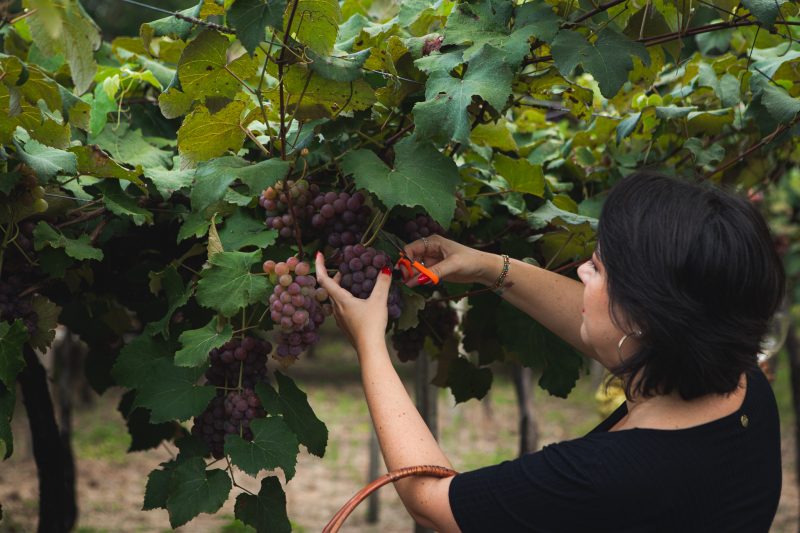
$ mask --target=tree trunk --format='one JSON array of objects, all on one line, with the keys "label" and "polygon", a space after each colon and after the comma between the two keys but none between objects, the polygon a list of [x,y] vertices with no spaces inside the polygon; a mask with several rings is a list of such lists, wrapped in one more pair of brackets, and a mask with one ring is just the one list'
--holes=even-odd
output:
[{"label": "tree trunk", "polygon": [[[367,482],[369,483],[379,477],[380,462],[381,462],[379,442],[376,434],[373,428],[371,432],[369,446],[369,469]],[[379,499],[379,491],[374,491],[368,496],[367,519],[367,523],[374,524],[379,521],[380,504]]]},{"label": "tree trunk", "polygon": [[512,375],[517,399],[519,418],[519,456],[532,452],[538,449],[538,425],[535,419],[534,412],[532,406],[533,400],[532,373],[531,369],[520,365],[514,365],[512,368]]},{"label": "tree trunk", "polygon": [[70,449],[64,446],[56,422],[45,370],[32,348],[26,345],[24,349],[25,368],[18,375],[31,432],[33,451],[37,467],[40,497],[38,533],[66,533],[72,529],[77,519],[77,508],[74,481],[74,465]]},{"label": "tree trunk", "polygon": [[[430,359],[429,355],[423,350],[420,353],[416,362],[415,391],[417,409],[428,426],[434,438],[438,440],[437,407],[438,388],[430,383],[432,378]],[[415,533],[433,533],[432,530],[423,527],[415,523]]]}]

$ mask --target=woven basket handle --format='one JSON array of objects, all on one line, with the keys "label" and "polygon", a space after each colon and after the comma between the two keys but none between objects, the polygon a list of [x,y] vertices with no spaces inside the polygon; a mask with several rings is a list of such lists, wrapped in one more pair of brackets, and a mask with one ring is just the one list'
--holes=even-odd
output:
[{"label": "woven basket handle", "polygon": [[388,473],[376,479],[356,493],[332,518],[323,530],[323,533],[337,533],[346,519],[357,506],[370,494],[379,488],[387,484],[409,476],[432,476],[442,478],[454,476],[457,472],[448,468],[437,466],[426,465],[424,466],[418,466],[402,468]]}]

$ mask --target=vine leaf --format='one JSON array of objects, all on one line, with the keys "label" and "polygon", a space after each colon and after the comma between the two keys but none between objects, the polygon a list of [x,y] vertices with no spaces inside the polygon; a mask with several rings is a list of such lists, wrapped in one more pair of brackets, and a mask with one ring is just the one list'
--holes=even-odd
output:
[{"label": "vine leaf", "polygon": [[141,189],[146,190],[143,182],[139,177],[142,172],[141,166],[137,166],[135,170],[130,170],[123,167],[118,163],[109,157],[105,152],[95,145],[85,145],[72,147],[67,150],[77,158],[77,172],[83,174],[99,178],[113,178],[128,181],[135,184]]},{"label": "vine leaf", "polygon": [[299,445],[298,439],[284,420],[279,417],[269,417],[261,419],[255,419],[250,422],[250,427],[253,433],[252,441],[246,441],[237,435],[226,435],[224,452],[230,456],[231,462],[248,474],[255,477],[262,469],[269,470],[280,468],[284,471],[287,481],[294,477]]},{"label": "vine leaf", "polygon": [[553,395],[565,398],[578,380],[583,361],[582,357],[570,346],[527,315],[521,312],[504,301],[497,310],[497,331],[501,340],[508,350],[517,355],[524,365],[542,371],[539,385]]},{"label": "vine leaf", "polygon": [[191,169],[180,169],[180,157],[175,157],[172,169],[153,167],[144,170],[144,176],[150,180],[164,200],[169,199],[174,192],[191,186],[195,176],[195,170]]},{"label": "vine leaf", "polygon": [[4,460],[10,457],[13,452],[13,436],[11,427],[11,423],[16,403],[16,399],[15,386],[8,387],[4,383],[0,383],[0,454]]},{"label": "vine leaf", "polygon": [[274,244],[277,238],[278,234],[277,230],[271,229],[266,229],[264,223],[253,218],[247,214],[242,210],[237,210],[232,216],[227,218],[222,229],[219,233],[219,236],[223,245],[226,250],[237,251],[243,248],[253,246],[263,249]]},{"label": "vine leaf", "polygon": [[157,321],[150,322],[147,327],[148,333],[152,334],[161,333],[165,338],[169,336],[169,328],[171,319],[175,311],[187,303],[194,291],[193,285],[189,284],[185,286],[182,279],[174,266],[171,265],[161,272],[151,272],[149,275],[151,292],[156,295],[163,289],[167,298],[168,308],[164,317]]},{"label": "vine leaf", "polygon": [[781,5],[787,1],[785,0],[742,0],[742,4],[747,8],[756,19],[770,27],[773,26],[775,21],[779,15]]},{"label": "vine leaf", "polygon": [[140,206],[135,198],[125,193],[121,188],[119,183],[115,181],[104,181],[96,185],[102,194],[104,204],[109,211],[121,217],[128,217],[136,226],[140,226],[146,223],[149,225],[153,223],[153,214],[147,209]]},{"label": "vine leaf", "polygon": [[17,150],[17,155],[21,161],[28,165],[36,174],[46,182],[52,179],[59,173],[68,174],[75,174],[77,170],[77,159],[75,155],[67,151],[45,145],[32,138],[25,130],[18,128],[15,133],[13,142]]},{"label": "vine leaf", "polygon": [[411,137],[406,137],[395,146],[395,165],[393,169],[382,162],[374,152],[362,149],[351,152],[343,158],[342,167],[345,174],[352,174],[358,187],[363,188],[375,194],[388,209],[398,205],[411,206],[421,206],[438,222],[444,227],[449,227],[455,207],[455,189],[461,179],[454,161],[444,156],[430,143],[417,141]]},{"label": "vine leaf", "polygon": [[534,165],[527,160],[522,158],[514,159],[499,153],[494,159],[493,162],[495,169],[506,181],[512,191],[534,195],[540,198],[544,196],[545,186],[544,174],[540,165]]},{"label": "vine leaf", "polygon": [[282,27],[283,15],[286,8],[286,0],[236,0],[228,12],[228,22],[236,31],[238,38],[251,56],[265,38],[265,26],[279,29]]},{"label": "vine leaf", "polygon": [[569,30],[560,30],[552,43],[552,53],[556,66],[562,75],[570,76],[579,64],[598,81],[602,95],[607,98],[613,98],[628,79],[628,74],[634,67],[632,56],[637,54],[645,65],[649,65],[650,57],[644,45],[633,41],[624,35],[609,28],[604,28],[594,43],[589,42],[582,34]]},{"label": "vine leaf", "polygon": [[287,533],[292,530],[286,511],[286,496],[278,478],[271,476],[262,479],[260,491],[257,496],[242,493],[237,497],[234,512],[236,518],[260,532]]},{"label": "vine leaf", "polygon": [[490,388],[493,378],[492,371],[488,368],[478,368],[468,360],[462,357],[458,357],[449,362],[447,381],[447,386],[450,387],[454,396],[456,403],[460,403],[468,400],[472,398],[480,399],[484,397]]},{"label": "vine leaf", "polygon": [[355,53],[342,56],[322,56],[310,51],[306,52],[312,61],[310,65],[311,70],[322,77],[329,80],[344,82],[350,82],[358,79],[364,77],[364,72],[362,68],[369,57],[371,53],[371,49],[366,49]]},{"label": "vine leaf", "polygon": [[791,97],[784,89],[776,87],[770,84],[765,84],[761,93],[761,101],[774,119],[781,123],[790,123],[800,111],[800,99]]},{"label": "vine leaf", "polygon": [[469,3],[459,3],[448,17],[443,44],[471,45],[463,51],[464,61],[469,61],[480,51],[481,47],[488,44],[503,51],[505,61],[510,65],[516,66],[530,51],[529,39],[534,36],[545,42],[551,42],[557,30],[561,19],[552,11],[552,7],[543,1],[527,3],[517,8],[516,19],[513,30],[510,27],[510,19],[515,12],[513,3],[502,0],[486,0],[481,2]]},{"label": "vine leaf", "polygon": [[229,63],[227,54],[230,43],[226,37],[213,30],[205,30],[196,38],[187,45],[182,54],[177,68],[177,72],[183,92],[201,101],[208,97],[218,97],[233,98],[241,89],[241,84],[239,80],[245,80],[255,75],[258,67],[257,62],[247,54],[243,54]]},{"label": "vine leaf", "polygon": [[207,363],[209,353],[213,348],[217,348],[232,338],[233,334],[233,330],[231,324],[227,323],[220,331],[218,327],[218,321],[215,316],[207,325],[200,329],[184,331],[180,336],[179,340],[183,347],[175,355],[175,364],[179,366],[185,366],[194,367],[201,366]]},{"label": "vine leaf", "polygon": [[99,28],[84,10],[78,0],[54,0],[47,2],[36,0],[27,0],[22,4],[28,8],[53,6],[49,9],[36,9],[27,20],[33,40],[41,51],[46,55],[52,56],[63,55],[69,65],[76,92],[81,95],[90,87],[97,69],[97,64],[94,58],[94,51],[99,49],[102,41]]},{"label": "vine leaf", "polygon": [[102,260],[104,256],[102,250],[92,246],[89,235],[81,234],[77,239],[70,239],[61,233],[44,221],[40,221],[34,229],[34,246],[38,252],[46,247],[57,248],[63,248],[67,255],[75,259],[82,260],[89,259],[98,260]]},{"label": "vine leaf", "polygon": [[0,322],[0,382],[11,388],[15,388],[17,374],[24,368],[25,364],[23,357],[23,347],[29,336],[28,331],[22,320],[18,319],[12,323],[4,322]]},{"label": "vine leaf", "polygon": [[227,499],[232,487],[231,479],[225,470],[218,469],[206,470],[205,461],[200,457],[193,457],[182,462],[176,466],[170,480],[169,495],[166,502],[166,507],[169,513],[171,527],[176,528],[188,522],[201,513],[214,513],[220,509]]},{"label": "vine leaf", "polygon": [[[328,55],[333,49],[342,19],[341,9],[338,0],[295,0],[297,4],[294,19],[293,17],[291,28],[287,33],[293,36],[298,41],[319,54]],[[287,9],[282,27],[288,26],[291,9]]]},{"label": "vine leaf", "polygon": [[174,439],[177,435],[186,434],[185,430],[174,421],[151,425],[149,412],[142,408],[133,408],[135,397],[135,391],[131,390],[124,394],[117,408],[125,420],[131,442],[127,451],[129,452],[140,451],[154,448],[167,439]]},{"label": "vine leaf", "polygon": [[[127,122],[122,122],[117,126],[107,125],[99,136],[90,136],[89,141],[96,144],[101,148],[113,156],[116,161],[121,161],[131,165],[140,165],[144,168],[159,167],[169,167],[172,162],[172,153],[160,149],[144,137],[140,129],[133,129]],[[106,169],[100,163],[106,165],[104,161],[98,160],[95,166],[102,169]],[[100,157],[98,154],[92,157]]]},{"label": "vine leaf", "polygon": [[266,188],[285,178],[289,171],[290,162],[277,159],[272,159],[253,164],[241,158],[233,156],[227,156],[200,163],[195,175],[195,185],[192,189],[190,197],[194,211],[202,211],[224,198],[228,191],[228,187],[237,179],[247,185],[250,190],[251,195],[259,195]]},{"label": "vine leaf", "polygon": [[147,379],[138,385],[135,406],[150,409],[152,423],[160,423],[175,419],[180,420],[185,420],[201,412],[208,404],[216,393],[216,388],[209,386],[197,386],[196,382],[206,369],[202,367],[198,368],[176,367],[169,358],[156,358],[148,365],[150,372]]},{"label": "vine leaf", "polygon": [[527,221],[532,228],[537,229],[544,228],[557,218],[568,224],[577,225],[588,222],[594,230],[597,226],[597,219],[564,210],[556,206],[552,201],[548,200],[541,207],[534,211],[526,214]]},{"label": "vine leaf", "polygon": [[35,333],[30,338],[30,344],[34,349],[42,351],[47,350],[55,337],[55,329],[58,324],[61,308],[46,297],[36,293],[31,299],[31,305],[37,316],[37,325]]},{"label": "vine leaf", "polygon": [[[151,42],[154,37],[167,36],[177,39],[186,39],[195,27],[193,23],[173,16],[169,16],[142,24],[140,28],[140,36],[146,48],[149,48]],[[194,7],[191,7],[177,12],[180,14],[189,17],[198,17],[205,0],[200,0]]]},{"label": "vine leaf", "polygon": [[472,102],[474,96],[478,96],[498,111],[502,111],[511,93],[512,70],[504,59],[504,52],[490,45],[484,45],[471,61],[463,78],[452,77],[448,71],[440,70],[434,71],[428,79],[426,86],[426,100],[415,105],[413,109],[414,121],[416,125],[416,134],[422,138],[431,138],[439,142],[447,142],[452,139],[462,143],[468,142],[471,128],[469,113],[467,109]]},{"label": "vine leaf", "polygon": [[304,445],[309,452],[320,457],[324,456],[328,438],[328,431],[326,425],[318,419],[308,402],[306,393],[299,389],[292,379],[276,371],[275,376],[279,389],[279,394],[268,384],[258,384],[255,389],[265,406],[272,405],[277,408],[287,424],[296,435],[300,444]]},{"label": "vine leaf", "polygon": [[240,125],[241,116],[246,107],[245,102],[234,100],[217,112],[213,113],[201,104],[185,118],[177,134],[178,146],[180,153],[187,163],[207,160],[223,154],[228,151],[237,152],[243,145],[245,134]]},{"label": "vine leaf", "polygon": [[154,363],[160,359],[170,359],[171,351],[167,345],[148,335],[144,334],[136,337],[121,350],[111,372],[115,382],[121,386],[135,389],[150,379]]},{"label": "vine leaf", "polygon": [[266,277],[252,274],[251,269],[256,263],[260,263],[261,252],[258,250],[250,253],[234,251],[217,253],[208,260],[212,267],[203,272],[199,281],[196,296],[199,304],[218,311],[227,317],[234,316],[241,308],[265,299],[270,286]]}]

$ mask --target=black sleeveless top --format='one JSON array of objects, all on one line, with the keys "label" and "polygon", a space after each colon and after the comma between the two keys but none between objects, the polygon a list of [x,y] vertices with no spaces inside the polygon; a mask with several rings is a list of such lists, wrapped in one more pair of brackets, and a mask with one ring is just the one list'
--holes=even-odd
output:
[{"label": "black sleeveless top", "polygon": [[516,459],[454,476],[449,491],[449,502],[461,532],[632,532],[636,531],[691,532],[767,532],[776,512],[781,489],[781,456],[778,411],[772,390],[762,371],[748,371],[746,395],[739,410],[727,416],[699,426],[677,430],[633,429],[608,432],[628,412],[625,403],[584,437],[546,446],[541,450]]}]

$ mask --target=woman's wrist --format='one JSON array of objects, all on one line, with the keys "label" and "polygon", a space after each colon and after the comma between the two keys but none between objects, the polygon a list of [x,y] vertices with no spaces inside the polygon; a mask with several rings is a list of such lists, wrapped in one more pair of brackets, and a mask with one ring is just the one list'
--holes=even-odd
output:
[{"label": "woman's wrist", "polygon": [[481,265],[478,282],[488,287],[495,288],[498,281],[502,275],[504,269],[505,263],[504,257],[500,255],[486,252],[482,252]]}]

